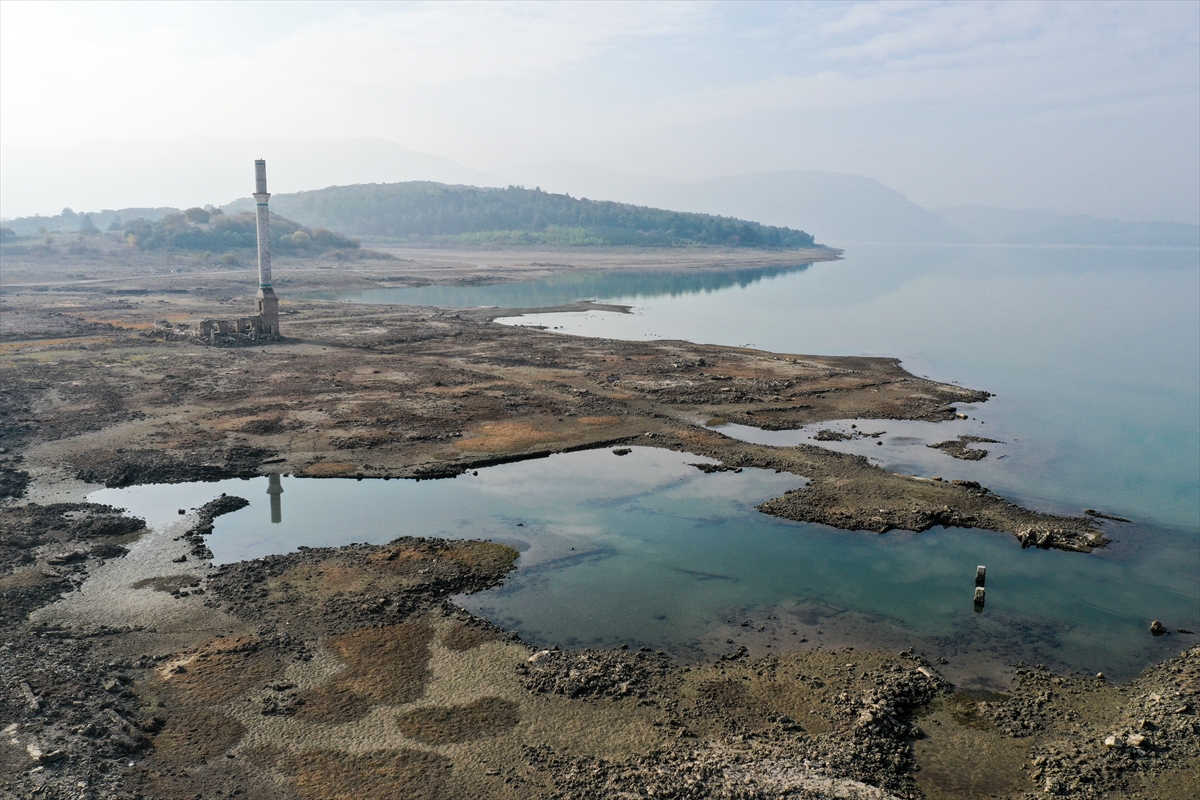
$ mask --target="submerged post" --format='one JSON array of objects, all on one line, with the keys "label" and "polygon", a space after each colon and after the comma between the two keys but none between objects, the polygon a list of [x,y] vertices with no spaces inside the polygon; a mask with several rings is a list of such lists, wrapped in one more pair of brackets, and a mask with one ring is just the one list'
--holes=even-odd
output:
[{"label": "submerged post", "polygon": [[273,290],[271,275],[271,259],[268,203],[270,195],[267,191],[266,168],[265,160],[259,158],[255,163],[256,186],[254,196],[256,203],[256,223],[258,254],[259,286],[257,295],[256,310],[261,319],[263,335],[278,335],[278,300]]},{"label": "submerged post", "polygon": [[986,572],[986,568],[983,564],[977,567],[975,579],[975,584],[977,587],[981,587],[985,585]]},{"label": "submerged post", "polygon": [[974,608],[977,613],[982,612],[985,602],[985,588],[981,586],[977,586],[974,591]]}]

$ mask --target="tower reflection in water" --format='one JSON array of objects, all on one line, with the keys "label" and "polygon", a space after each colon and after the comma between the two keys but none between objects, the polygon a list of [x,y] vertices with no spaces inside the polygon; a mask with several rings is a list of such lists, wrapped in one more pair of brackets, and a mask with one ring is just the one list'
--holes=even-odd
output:
[{"label": "tower reflection in water", "polygon": [[267,492],[270,496],[271,518],[271,523],[279,523],[282,521],[281,506],[281,495],[283,491],[279,474],[269,474],[269,486]]}]

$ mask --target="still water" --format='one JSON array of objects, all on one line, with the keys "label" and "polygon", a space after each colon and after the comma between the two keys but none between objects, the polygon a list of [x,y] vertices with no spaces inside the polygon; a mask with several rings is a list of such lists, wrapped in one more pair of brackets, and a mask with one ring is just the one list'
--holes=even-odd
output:
[{"label": "still water", "polygon": [[[1088,506],[1144,521],[1200,530],[1200,251],[1189,249],[946,247],[855,245],[841,262],[814,263],[805,272],[784,274],[718,292],[644,298],[610,295],[604,302],[631,304],[633,313],[540,314],[506,320],[511,323],[543,325],[569,333],[627,339],[673,338],[791,353],[891,356],[917,374],[992,392],[997,396],[973,411],[992,439],[1023,442],[1022,451],[998,463],[993,489],[1043,508],[1076,513]],[[904,463],[891,463],[899,471],[914,472]],[[962,465],[946,457],[949,471]]]},{"label": "still water", "polygon": [[561,274],[534,281],[466,286],[449,286],[437,285],[329,292],[313,292],[303,296],[313,299],[383,304],[421,305],[456,308],[489,307],[532,309],[568,305],[582,299],[618,296],[623,298],[676,297],[688,294],[717,292],[729,288],[742,288],[776,276],[805,271],[809,264],[716,271],[662,271],[644,272],[622,271]]},{"label": "still water", "polygon": [[[1180,633],[1153,639],[1148,621],[1200,631],[1200,271],[1195,250],[856,247],[841,261],[782,271],[744,271],[715,283],[711,275],[601,276],[566,287],[552,279],[523,290],[556,298],[546,306],[583,298],[630,304],[634,313],[541,314],[508,321],[615,338],[673,338],[799,353],[891,355],[915,372],[997,393],[989,402],[966,408],[970,420],[937,424],[848,420],[823,426],[884,431],[881,437],[827,445],[865,454],[891,470],[979,480],[1005,496],[1040,509],[1078,513],[1087,506],[1132,519],[1105,525],[1115,545],[1091,555],[1020,549],[1010,535],[954,529],[880,536],[776,520],[756,512],[753,505],[801,484],[795,476],[754,470],[706,475],[687,464],[703,459],[641,447],[623,458],[606,451],[559,455],[435,482],[282,479],[283,494],[268,495],[266,479],[100,491],[92,499],[121,505],[160,524],[224,491],[249,498],[252,506],[218,519],[210,544],[219,562],[351,541],[385,542],[399,535],[489,538],[520,549],[519,567],[501,587],[458,600],[537,644],[609,646],[626,642],[698,659],[746,642],[754,653],[803,644],[913,646],[949,658],[952,678],[985,685],[1001,665],[1023,659],[1124,678],[1195,640]],[[982,462],[962,462],[925,446],[965,432],[999,440]],[[807,440],[816,431],[771,432],[726,425],[727,435],[784,446]],[[988,565],[988,606],[978,615],[969,603],[975,564]],[[536,305],[487,295],[488,286],[441,292],[470,292],[470,299],[444,305]]]}]

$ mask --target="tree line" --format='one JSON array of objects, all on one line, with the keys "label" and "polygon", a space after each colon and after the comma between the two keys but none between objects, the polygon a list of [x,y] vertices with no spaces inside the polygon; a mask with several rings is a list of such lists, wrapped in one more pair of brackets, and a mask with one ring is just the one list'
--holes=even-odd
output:
[{"label": "tree line", "polygon": [[[145,249],[169,248],[199,251],[217,251],[257,247],[257,229],[255,213],[249,212],[226,214],[218,209],[192,208],[182,212],[170,214],[155,222],[138,218],[125,224],[124,233],[129,244]],[[273,250],[298,252],[305,251],[322,251],[332,249],[358,249],[358,241],[321,227],[308,228],[282,216],[270,214],[271,245]]]},{"label": "tree line", "polygon": [[359,235],[413,241],[479,243],[672,246],[701,245],[770,248],[813,248],[815,239],[804,231],[706,214],[680,212],[581,198],[521,187],[485,188],[422,182],[343,186],[272,197],[272,205],[289,217]]}]

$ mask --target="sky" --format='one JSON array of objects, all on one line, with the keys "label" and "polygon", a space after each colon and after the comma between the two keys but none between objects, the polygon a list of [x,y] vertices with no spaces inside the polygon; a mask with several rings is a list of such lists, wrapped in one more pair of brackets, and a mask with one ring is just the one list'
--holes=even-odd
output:
[{"label": "sky", "polygon": [[[567,162],[601,169],[687,181],[796,168],[855,173],[877,179],[928,208],[974,204],[1196,223],[1200,217],[1200,1],[1157,2],[519,3],[106,3],[4,2],[0,3],[0,215],[52,213],[65,205],[121,205],[111,172],[79,166],[36,185],[37,164],[71,163],[71,152],[110,139],[132,186],[146,185],[133,151],[180,140],[385,140],[497,176],[517,175],[527,165]],[[194,180],[167,170],[163,182]]]}]

